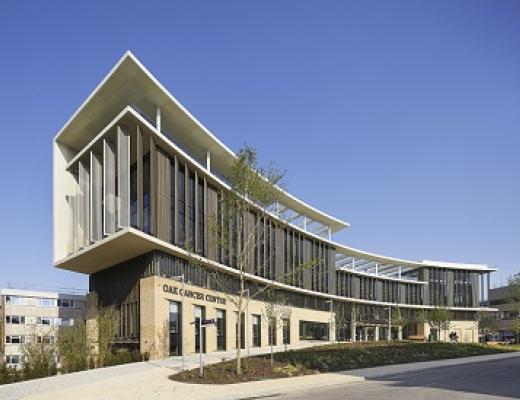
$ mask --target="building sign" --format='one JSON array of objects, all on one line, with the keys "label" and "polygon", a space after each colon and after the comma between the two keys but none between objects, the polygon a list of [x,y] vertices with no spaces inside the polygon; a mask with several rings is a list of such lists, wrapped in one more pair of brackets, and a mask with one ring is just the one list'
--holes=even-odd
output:
[{"label": "building sign", "polygon": [[179,288],[175,286],[164,284],[163,287],[163,292],[168,293],[198,300],[202,300],[208,302],[224,305],[227,303],[225,298],[192,290]]}]

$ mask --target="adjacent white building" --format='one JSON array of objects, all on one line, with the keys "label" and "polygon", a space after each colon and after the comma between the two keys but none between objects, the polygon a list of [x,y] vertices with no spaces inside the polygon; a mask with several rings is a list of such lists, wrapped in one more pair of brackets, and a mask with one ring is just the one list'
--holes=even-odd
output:
[{"label": "adjacent white building", "polygon": [[0,289],[0,296],[0,353],[7,366],[17,366],[23,364],[23,345],[32,340],[54,343],[60,327],[71,326],[78,320],[84,321],[86,305],[85,295],[17,289]]}]

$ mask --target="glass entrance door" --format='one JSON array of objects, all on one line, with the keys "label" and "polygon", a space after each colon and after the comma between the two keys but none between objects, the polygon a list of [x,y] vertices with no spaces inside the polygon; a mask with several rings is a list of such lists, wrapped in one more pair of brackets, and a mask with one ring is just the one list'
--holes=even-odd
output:
[{"label": "glass entrance door", "polygon": [[224,310],[217,309],[217,321],[216,325],[217,337],[217,350],[221,351],[222,350],[226,350],[226,311]]},{"label": "glass entrance door", "polygon": [[205,319],[205,307],[201,306],[195,306],[194,310],[195,324],[195,352],[198,353],[201,351],[200,346],[200,335],[202,335],[202,352],[204,353],[206,352],[205,339],[205,328],[201,329],[199,321]]},{"label": "glass entrance door", "polygon": [[178,302],[170,302],[169,311],[169,352],[171,356],[176,356],[182,354],[182,340],[181,317],[181,308]]}]

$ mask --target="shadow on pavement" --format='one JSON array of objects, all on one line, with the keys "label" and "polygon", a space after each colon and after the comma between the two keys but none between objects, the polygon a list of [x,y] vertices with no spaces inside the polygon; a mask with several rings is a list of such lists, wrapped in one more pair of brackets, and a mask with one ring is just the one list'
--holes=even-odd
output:
[{"label": "shadow on pavement", "polygon": [[506,397],[520,399],[520,357],[513,357],[504,359],[443,367],[438,367],[415,372],[401,373],[380,377],[366,378],[367,382],[373,381],[383,383],[389,387],[423,387],[477,394]]}]

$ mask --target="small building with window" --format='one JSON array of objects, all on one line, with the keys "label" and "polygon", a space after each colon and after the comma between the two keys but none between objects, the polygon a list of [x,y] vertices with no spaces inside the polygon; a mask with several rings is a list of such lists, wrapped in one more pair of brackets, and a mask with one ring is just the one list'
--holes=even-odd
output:
[{"label": "small building with window", "polygon": [[85,322],[86,312],[86,298],[84,294],[74,293],[61,293],[45,291],[39,291],[9,288],[0,290],[0,355],[8,366],[16,367],[23,365],[24,357],[23,346],[31,341],[36,341],[40,343],[54,343],[61,327],[71,326],[78,321]]}]

